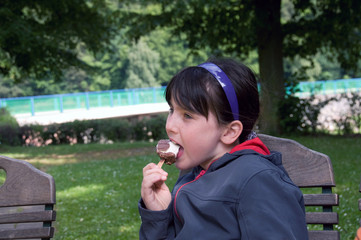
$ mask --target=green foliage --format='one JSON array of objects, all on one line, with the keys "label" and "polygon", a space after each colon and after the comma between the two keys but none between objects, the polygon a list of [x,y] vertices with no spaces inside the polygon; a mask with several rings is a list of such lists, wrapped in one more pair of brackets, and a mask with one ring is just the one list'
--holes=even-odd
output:
[{"label": "green foliage", "polygon": [[6,108],[0,108],[0,124],[4,124],[5,123],[11,126],[19,127],[17,126],[19,126],[16,119],[12,116]]},{"label": "green foliage", "polygon": [[299,79],[303,77],[294,72],[286,81],[287,85],[286,86],[287,91],[283,101],[280,101],[278,108],[278,114],[280,117],[281,132],[285,134],[296,133],[304,132],[305,122],[304,124],[305,108],[307,103],[307,99],[301,99],[295,95],[299,90],[297,86],[298,82],[298,78]]},{"label": "green foliage", "polygon": [[292,133],[301,132],[303,131],[302,124],[303,120],[303,116],[304,104],[301,99],[295,96],[291,95],[286,95],[283,101],[280,102],[279,110],[280,120],[281,129],[282,133],[287,133],[285,134]]},{"label": "green foliage", "polygon": [[79,47],[86,47],[89,51],[94,52],[101,50],[105,50],[113,33],[114,21],[111,10],[107,5],[107,1],[101,0],[89,0],[69,1],[65,0],[47,1],[19,1],[3,0],[0,4],[0,22],[2,23],[0,31],[0,73],[11,78],[19,80],[28,76],[34,76],[38,78],[51,75],[57,78],[61,77],[64,70],[74,66],[86,69],[90,69],[85,63],[78,58]]},{"label": "green foliage", "polygon": [[11,115],[7,110],[6,108],[0,108],[0,144],[12,145],[15,146],[20,144],[19,130],[19,126],[15,118],[11,116]]},{"label": "green foliage", "polygon": [[125,88],[134,88],[151,87],[160,86],[160,82],[157,78],[159,66],[159,54],[149,48],[147,44],[141,40],[136,43],[135,42],[129,50],[128,56],[127,77],[125,80]]},{"label": "green foliage", "polygon": [[205,61],[211,54],[210,50],[206,48],[201,50],[193,51],[187,46],[186,42],[183,38],[172,35],[171,28],[163,28],[152,31],[149,35],[141,38],[149,45],[149,47],[153,50],[159,53],[159,60],[160,66],[158,70],[158,78],[162,85],[166,85],[174,75],[178,71],[188,66],[197,65]]}]

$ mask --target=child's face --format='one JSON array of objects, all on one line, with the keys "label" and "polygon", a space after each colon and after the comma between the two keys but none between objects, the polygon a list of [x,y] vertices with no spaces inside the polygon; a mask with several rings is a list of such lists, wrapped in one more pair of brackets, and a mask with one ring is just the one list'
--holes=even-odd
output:
[{"label": "child's face", "polygon": [[170,111],[167,119],[166,128],[167,133],[170,139],[181,146],[176,163],[177,168],[182,169],[188,169],[200,165],[205,169],[207,169],[209,165],[213,160],[217,159],[230,150],[220,141],[225,128],[219,125],[215,116],[211,111],[208,115],[208,120],[203,115],[188,111],[177,105],[173,99],[171,101]]}]

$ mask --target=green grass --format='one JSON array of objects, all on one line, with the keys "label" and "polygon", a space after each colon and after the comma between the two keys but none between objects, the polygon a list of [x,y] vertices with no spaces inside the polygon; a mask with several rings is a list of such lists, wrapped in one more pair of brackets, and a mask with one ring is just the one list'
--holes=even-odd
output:
[{"label": "green grass", "polygon": [[[142,175],[142,169],[144,165],[151,161],[157,161],[157,157],[153,156],[139,156],[135,157],[121,158],[116,160],[96,161],[58,166],[51,168],[48,172],[54,176],[57,186],[57,205],[58,214],[56,239],[138,239],[138,231],[140,224],[137,207],[137,202],[140,197],[140,187]],[[175,182],[177,173],[173,171],[171,182]]]},{"label": "green grass", "polygon": [[[55,179],[57,191],[57,201],[56,208],[57,214],[55,239],[138,239],[138,232],[140,224],[140,219],[138,214],[137,203],[140,197],[140,187],[142,176],[142,169],[148,162],[157,162],[158,158],[154,152],[154,143],[136,142],[138,143],[118,143],[110,145],[91,144],[87,145],[59,146],[50,146],[38,148],[14,147],[0,147],[0,154],[15,158],[30,160],[36,166],[52,175]],[[361,214],[358,210],[359,187],[361,170],[361,158],[360,154],[361,138],[326,137],[290,137],[315,150],[328,154],[332,161],[335,173],[336,185],[335,192],[340,195],[340,206],[333,209],[339,212],[340,222],[337,228],[341,234],[341,239],[353,239],[356,231]],[[171,189],[178,175],[178,170],[173,166],[163,166],[169,173],[168,185]]]}]

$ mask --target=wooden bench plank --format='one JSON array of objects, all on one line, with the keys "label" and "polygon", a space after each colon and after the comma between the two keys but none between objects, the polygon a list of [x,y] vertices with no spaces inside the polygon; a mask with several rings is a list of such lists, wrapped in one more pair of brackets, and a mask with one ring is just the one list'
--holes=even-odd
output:
[{"label": "wooden bench plank", "polygon": [[306,212],[306,223],[309,224],[338,224],[339,221],[337,212]]},{"label": "wooden bench plank", "polygon": [[0,206],[4,207],[9,206],[14,206],[40,204],[55,204],[55,183],[53,177],[39,170],[26,161],[8,158],[0,155],[0,165],[6,172],[6,179],[3,185],[0,189]]},{"label": "wooden bench plank", "polygon": [[304,198],[305,206],[338,206],[339,204],[339,199],[337,194],[303,194]]},{"label": "wooden bench plank", "polygon": [[333,239],[338,240],[340,239],[340,235],[338,231],[332,231],[334,230],[326,231],[322,231],[310,230],[309,233],[309,240],[326,240]]},{"label": "wooden bench plank", "polygon": [[21,213],[1,214],[0,217],[0,224],[7,223],[17,223],[36,222],[40,222],[55,221],[56,217],[56,212],[54,211],[43,211],[39,212],[31,212]]},{"label": "wooden bench plank", "polygon": [[334,187],[335,183],[332,165],[330,158],[326,155],[309,149],[295,141],[289,139],[279,138],[262,134],[257,135],[269,149],[273,151],[277,151],[282,153],[283,158],[282,162],[290,177],[295,184],[300,187],[320,187],[327,186]]},{"label": "wooden bench plank", "polygon": [[44,227],[42,228],[23,229],[5,230],[0,230],[0,239],[7,239],[36,238],[52,238],[54,234],[54,228],[52,227]]}]

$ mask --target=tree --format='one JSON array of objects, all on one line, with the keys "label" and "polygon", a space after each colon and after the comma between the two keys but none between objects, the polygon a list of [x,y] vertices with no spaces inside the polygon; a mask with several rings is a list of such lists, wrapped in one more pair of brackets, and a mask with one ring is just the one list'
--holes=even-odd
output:
[{"label": "tree", "polygon": [[144,41],[138,41],[138,43],[134,43],[130,49],[128,55],[128,65],[126,73],[127,73],[127,77],[125,80],[125,88],[140,88],[145,87],[160,86],[160,82],[157,79],[157,75],[159,67],[159,54],[156,52],[150,49]]},{"label": "tree", "polygon": [[[139,7],[132,11],[124,11],[121,16],[121,23],[130,28],[128,33],[131,38],[136,38],[160,27],[171,27],[175,36],[184,33],[190,47],[197,50],[206,47],[228,54],[233,52],[244,58],[253,50],[257,49],[261,87],[261,114],[260,125],[263,131],[271,134],[280,133],[278,107],[285,94],[285,85],[283,60],[287,57],[292,59],[296,56],[310,60],[318,52],[328,54],[329,58],[339,61],[344,69],[356,70],[358,60],[361,54],[361,45],[359,29],[361,25],[361,17],[359,13],[361,9],[361,2],[357,0],[339,0],[327,1],[293,0],[283,1],[283,5],[280,0],[260,0],[248,1],[244,0],[222,1],[194,0],[176,1],[166,0],[137,1],[143,5],[152,5],[151,11],[139,11]],[[287,12],[287,16],[281,18],[281,12]]]},{"label": "tree", "polygon": [[113,30],[114,19],[106,0],[57,0],[39,1],[31,0],[27,1],[23,0],[18,1],[6,0],[1,0],[0,5],[0,73],[6,77],[10,77],[19,81],[23,78],[31,76],[38,78],[51,75],[59,78],[63,75],[63,70],[68,69],[73,66],[85,69],[89,68],[87,64],[80,60],[77,55],[80,48],[86,48],[91,52],[95,52],[106,49],[107,44],[111,38]]},{"label": "tree", "polygon": [[110,79],[111,83],[110,88],[115,89],[141,87],[152,87],[161,85],[165,85],[169,81],[176,71],[189,65],[193,65],[205,59],[207,55],[204,51],[200,51],[198,56],[191,55],[185,40],[177,38],[171,39],[171,32],[165,28],[153,31],[149,34],[140,38],[137,43],[128,40],[124,34],[124,29],[119,31],[114,39],[112,39],[110,44],[111,52],[104,54],[97,54],[95,58],[88,56],[83,57],[89,63],[101,69],[93,78],[99,78]]}]

